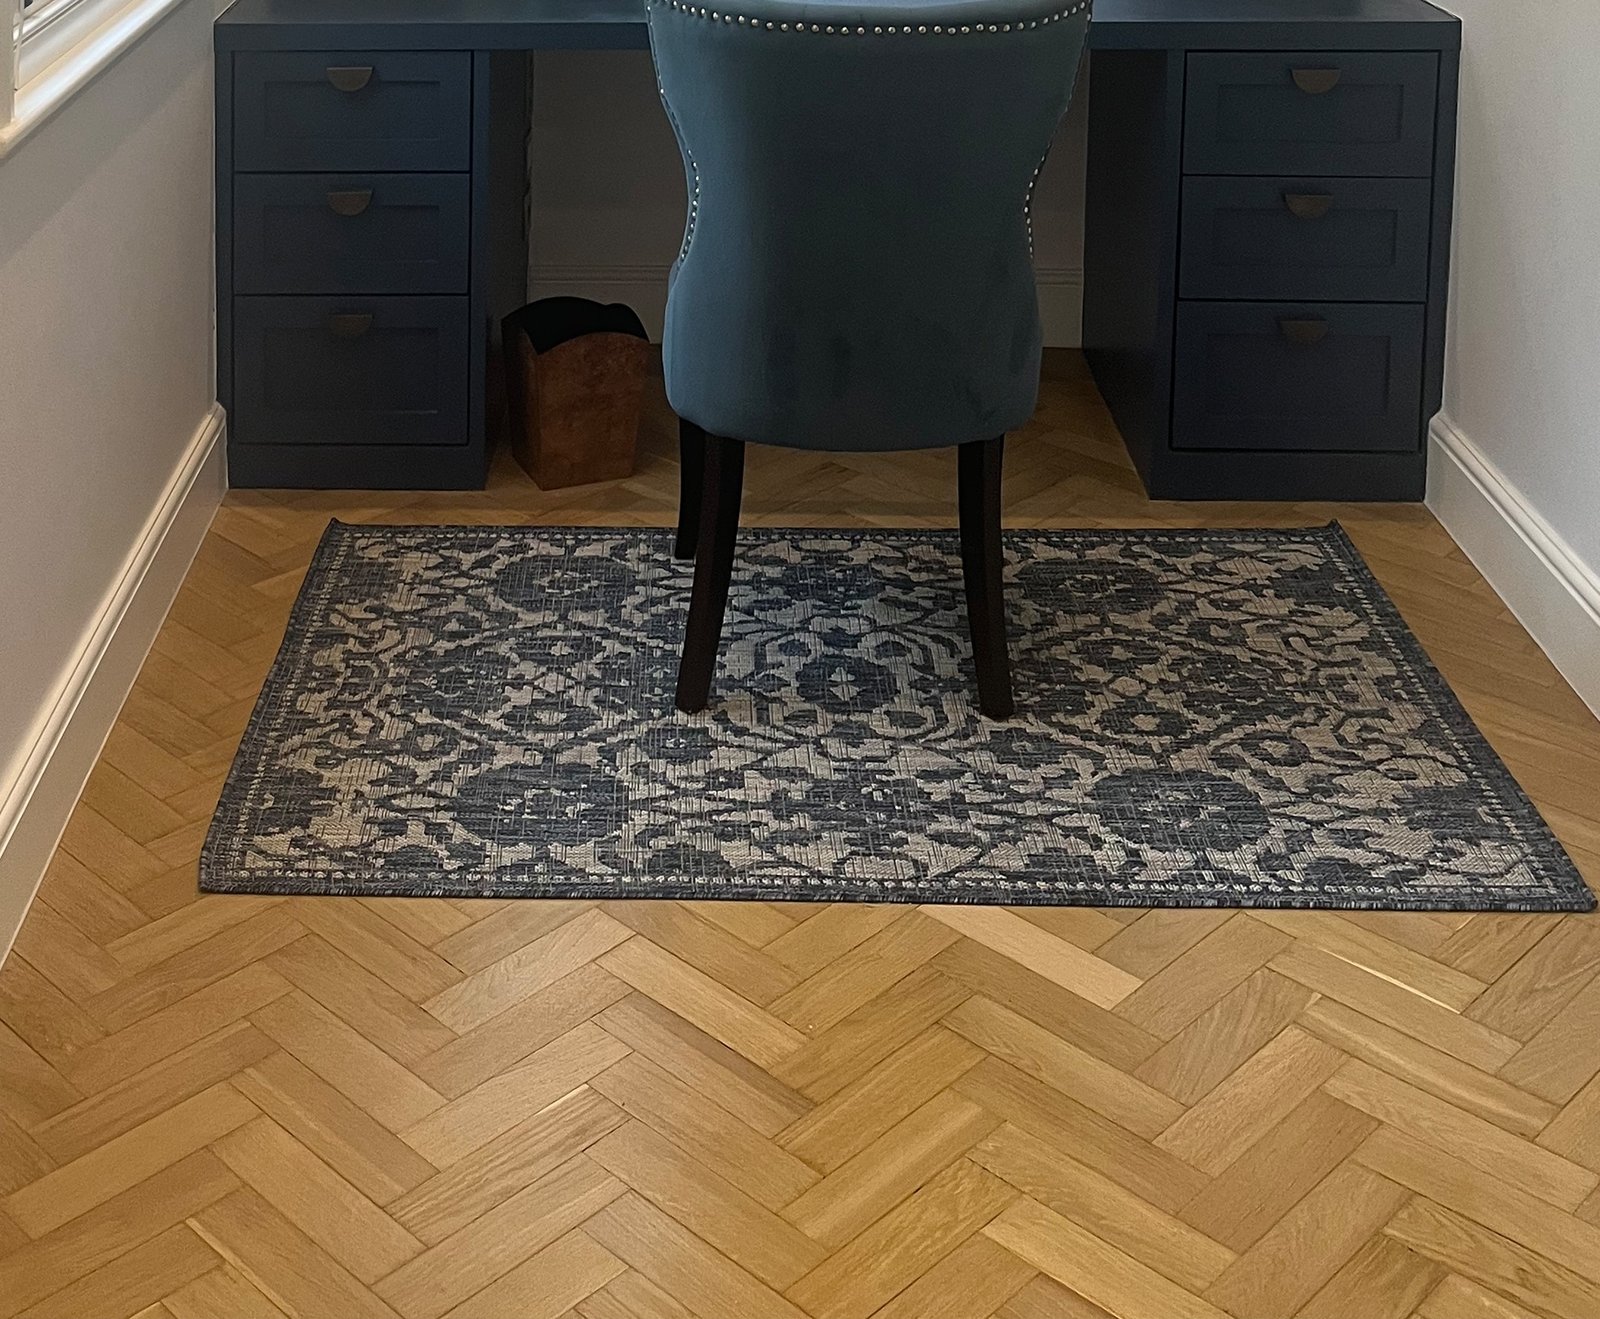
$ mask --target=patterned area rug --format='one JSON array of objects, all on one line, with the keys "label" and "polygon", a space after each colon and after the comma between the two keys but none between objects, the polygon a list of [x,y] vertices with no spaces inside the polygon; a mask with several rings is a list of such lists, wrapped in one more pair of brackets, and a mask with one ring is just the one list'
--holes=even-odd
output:
[{"label": "patterned area rug", "polygon": [[975,711],[956,536],[945,532],[743,531],[712,707],[699,717],[675,713],[671,697],[691,578],[665,531],[331,525],[319,548],[228,781],[200,861],[204,890],[309,894],[644,897],[1483,910],[1589,910],[1594,899],[1546,826],[1459,705],[1340,528],[1233,531],[1086,531],[1008,533],[1008,586],[1019,717],[999,725]]}]

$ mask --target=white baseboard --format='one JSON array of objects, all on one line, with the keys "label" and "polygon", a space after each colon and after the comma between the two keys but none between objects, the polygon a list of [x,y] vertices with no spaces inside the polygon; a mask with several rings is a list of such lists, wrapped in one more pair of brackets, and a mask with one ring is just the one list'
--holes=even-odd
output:
[{"label": "white baseboard", "polygon": [[[581,296],[605,303],[620,302],[632,307],[639,315],[653,341],[660,339],[670,265],[546,265],[535,268],[529,283],[530,299],[561,295]],[[1083,271],[1074,267],[1036,269],[1044,342],[1047,347],[1077,347],[1081,345]]]},{"label": "white baseboard", "polygon": [[0,783],[0,962],[9,950],[84,785],[226,490],[225,414],[215,405],[194,435],[58,683],[54,697],[36,725],[32,749],[10,782]]},{"label": "white baseboard", "polygon": [[1035,268],[1044,346],[1052,348],[1076,348],[1082,346],[1082,320],[1084,275],[1082,269],[1066,267],[1054,268]]},{"label": "white baseboard", "polygon": [[1600,716],[1600,573],[1582,560],[1472,440],[1442,413],[1430,426],[1430,450],[1426,504],[1590,709]]}]

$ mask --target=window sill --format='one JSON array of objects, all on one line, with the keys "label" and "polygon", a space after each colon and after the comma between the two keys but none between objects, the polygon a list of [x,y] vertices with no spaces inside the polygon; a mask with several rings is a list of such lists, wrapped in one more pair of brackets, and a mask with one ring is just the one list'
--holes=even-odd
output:
[{"label": "window sill", "polygon": [[17,89],[11,120],[0,123],[0,161],[6,157],[59,111],[78,93],[186,0],[131,0],[59,59]]}]

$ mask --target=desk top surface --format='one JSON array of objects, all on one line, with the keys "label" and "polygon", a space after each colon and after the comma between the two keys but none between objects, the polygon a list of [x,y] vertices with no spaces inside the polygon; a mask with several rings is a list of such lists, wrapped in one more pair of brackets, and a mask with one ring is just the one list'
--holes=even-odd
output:
[{"label": "desk top surface", "polygon": [[[216,21],[218,50],[319,48],[420,49],[641,49],[647,46],[643,0],[238,0]],[[1459,44],[1460,20],[1423,0],[1095,0],[1091,42],[1094,49],[1455,49]]]}]

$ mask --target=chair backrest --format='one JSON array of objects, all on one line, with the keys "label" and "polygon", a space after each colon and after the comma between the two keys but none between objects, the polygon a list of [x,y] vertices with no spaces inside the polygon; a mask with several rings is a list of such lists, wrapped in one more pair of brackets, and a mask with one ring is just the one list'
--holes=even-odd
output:
[{"label": "chair backrest", "polygon": [[1036,402],[1041,342],[1027,212],[1035,179],[1072,94],[1090,20],[1087,0],[1045,7],[1036,0],[957,0],[953,3],[732,0],[732,11],[668,0],[649,0],[650,35],[662,96],[683,152],[690,210],[669,297],[663,348],[669,398],[679,415],[716,434],[753,442],[839,450],[885,450],[949,445],[990,438],[1023,424]]}]

